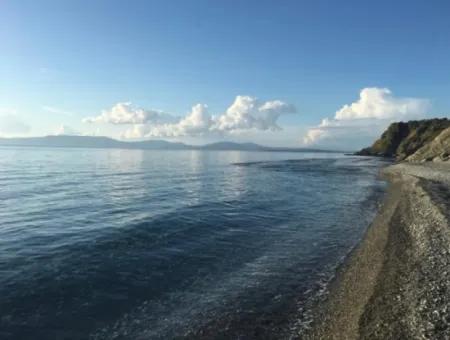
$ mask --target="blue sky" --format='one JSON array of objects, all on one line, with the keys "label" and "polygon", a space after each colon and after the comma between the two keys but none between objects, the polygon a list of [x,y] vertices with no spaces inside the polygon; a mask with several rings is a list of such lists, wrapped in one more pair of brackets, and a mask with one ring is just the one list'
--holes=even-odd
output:
[{"label": "blue sky", "polygon": [[[121,138],[156,138],[201,143],[220,139],[257,142],[272,145],[337,145],[344,147],[367,144],[391,121],[419,117],[450,116],[450,2],[444,1],[124,1],[0,1],[0,134],[5,136],[65,133],[98,134]],[[191,110],[198,102],[203,105]]]}]

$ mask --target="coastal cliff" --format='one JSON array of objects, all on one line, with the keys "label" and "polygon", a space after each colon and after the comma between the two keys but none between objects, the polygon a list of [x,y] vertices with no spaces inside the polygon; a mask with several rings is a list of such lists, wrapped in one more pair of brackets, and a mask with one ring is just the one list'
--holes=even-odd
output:
[{"label": "coastal cliff", "polygon": [[448,161],[450,158],[450,127],[445,129],[441,132],[430,142],[426,144],[419,149],[413,154],[408,156],[405,160],[412,162],[435,161]]},{"label": "coastal cliff", "polygon": [[450,120],[446,118],[434,119],[392,123],[379,139],[374,142],[372,146],[363,149],[355,154],[359,155],[392,157],[399,161],[406,159],[417,162],[435,160],[448,160],[450,153]]}]

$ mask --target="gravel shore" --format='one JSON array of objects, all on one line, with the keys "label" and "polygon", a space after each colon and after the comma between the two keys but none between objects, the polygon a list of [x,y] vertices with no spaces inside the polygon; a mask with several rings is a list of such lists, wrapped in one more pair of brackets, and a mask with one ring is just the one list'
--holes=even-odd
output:
[{"label": "gravel shore", "polygon": [[381,209],[360,245],[354,251],[338,274],[326,303],[317,313],[315,325],[310,333],[303,338],[312,339],[450,339],[450,163],[416,164],[402,163],[385,168],[382,174],[390,180],[389,189]]}]

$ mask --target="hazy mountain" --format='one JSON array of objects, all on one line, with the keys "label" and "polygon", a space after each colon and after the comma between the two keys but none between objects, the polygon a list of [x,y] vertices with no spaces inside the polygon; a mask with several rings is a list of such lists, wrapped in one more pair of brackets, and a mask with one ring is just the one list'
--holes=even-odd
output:
[{"label": "hazy mountain", "polygon": [[70,147],[93,148],[113,148],[136,149],[187,149],[190,147],[181,143],[175,143],[159,140],[132,142],[125,142],[116,140],[108,137],[86,136],[77,136],[61,135],[59,136],[31,137],[32,138],[0,138],[0,145],[21,146],[31,146],[54,147]]},{"label": "hazy mountain", "polygon": [[238,143],[225,141],[198,146],[191,145],[175,142],[171,142],[160,140],[154,140],[127,142],[113,139],[108,137],[86,136],[77,136],[61,135],[59,136],[31,137],[29,138],[0,138],[0,146],[23,146],[46,147],[104,148],[137,149],[168,150],[220,150],[253,151],[276,151],[280,152],[284,151],[297,152],[333,152],[328,150],[323,150],[300,148],[266,147],[253,143]]}]

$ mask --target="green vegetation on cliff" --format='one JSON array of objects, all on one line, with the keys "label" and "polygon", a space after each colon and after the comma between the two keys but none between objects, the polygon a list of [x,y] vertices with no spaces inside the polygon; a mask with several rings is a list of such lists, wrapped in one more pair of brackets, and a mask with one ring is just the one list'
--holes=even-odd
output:
[{"label": "green vegetation on cliff", "polygon": [[440,156],[444,161],[448,156],[450,150],[447,149],[448,143],[442,140],[444,135],[446,140],[448,136],[447,132],[440,137],[439,142],[439,148],[430,148],[429,146],[442,132],[450,127],[450,121],[446,117],[441,119],[432,119],[415,121],[392,123],[377,141],[370,147],[363,149],[356,154],[361,155],[367,155],[389,157],[394,157],[398,160],[403,160],[413,155],[420,149],[425,148],[419,153],[422,157],[411,157],[410,160],[418,161],[431,160]]}]

